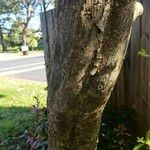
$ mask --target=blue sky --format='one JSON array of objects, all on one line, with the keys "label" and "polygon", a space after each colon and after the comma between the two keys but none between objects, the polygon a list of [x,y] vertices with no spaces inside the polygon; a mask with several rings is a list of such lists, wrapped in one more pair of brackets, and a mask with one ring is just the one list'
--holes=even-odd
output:
[{"label": "blue sky", "polygon": [[[29,25],[29,27],[36,30],[40,28],[40,15],[39,14],[35,16],[31,19],[31,21]],[[48,9],[47,10],[53,9],[55,7],[53,5],[49,5]]]},{"label": "blue sky", "polygon": [[[36,30],[40,28],[40,14],[36,14],[31,20],[29,24],[29,28],[35,29]],[[8,21],[7,24],[4,25],[8,28],[12,27],[11,26],[11,25]],[[49,10],[54,8],[54,6],[52,5],[48,5],[50,6],[46,9]],[[2,18],[6,18],[7,15],[0,15],[0,20]],[[16,16],[14,15],[10,15],[10,17],[15,19]]]},{"label": "blue sky", "polygon": [[32,18],[30,23],[29,26],[31,28],[36,30],[40,28],[40,16],[38,15]]}]

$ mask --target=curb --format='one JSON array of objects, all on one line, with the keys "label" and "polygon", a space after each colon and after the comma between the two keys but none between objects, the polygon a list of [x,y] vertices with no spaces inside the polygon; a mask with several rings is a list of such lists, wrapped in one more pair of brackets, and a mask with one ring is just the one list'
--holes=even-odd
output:
[{"label": "curb", "polygon": [[44,56],[44,53],[40,52],[42,53],[36,53],[32,54],[34,53],[29,53],[28,55],[24,55],[21,53],[16,53],[18,54],[10,53],[12,54],[8,53],[0,53],[0,61],[4,61],[11,60],[21,59],[35,57]]}]

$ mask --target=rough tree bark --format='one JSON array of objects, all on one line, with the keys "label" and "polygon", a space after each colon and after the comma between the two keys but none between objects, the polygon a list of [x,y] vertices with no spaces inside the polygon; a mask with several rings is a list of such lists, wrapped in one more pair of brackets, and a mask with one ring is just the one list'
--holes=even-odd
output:
[{"label": "rough tree bark", "polygon": [[[54,31],[55,35],[53,38],[53,52],[51,55],[49,67],[51,71],[49,78],[48,91],[48,112],[49,128],[48,132],[49,136],[49,150],[95,150],[97,146],[101,118],[103,111],[115,84],[124,59],[129,40],[132,22],[142,11],[142,6],[134,0],[57,0],[56,2]],[[136,11],[134,15],[135,5],[136,7]]]}]

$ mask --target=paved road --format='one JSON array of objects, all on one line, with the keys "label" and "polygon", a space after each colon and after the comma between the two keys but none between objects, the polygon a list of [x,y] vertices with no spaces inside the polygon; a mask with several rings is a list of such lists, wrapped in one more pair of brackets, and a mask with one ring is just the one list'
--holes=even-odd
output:
[{"label": "paved road", "polygon": [[29,57],[10,60],[4,60],[0,61],[0,76],[7,76],[12,77],[25,79],[39,81],[46,82],[46,76],[44,62],[44,57],[42,56],[32,56],[34,57]]}]

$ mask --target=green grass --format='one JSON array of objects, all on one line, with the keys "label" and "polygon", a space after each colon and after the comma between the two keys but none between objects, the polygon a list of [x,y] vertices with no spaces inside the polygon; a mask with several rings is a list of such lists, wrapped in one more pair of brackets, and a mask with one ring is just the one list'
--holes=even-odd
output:
[{"label": "green grass", "polygon": [[[19,46],[16,46],[12,47],[7,47],[8,52],[7,50],[7,52],[14,53],[16,53],[20,51],[20,47]],[[0,44],[0,52],[2,52],[2,46]]]},{"label": "green grass", "polygon": [[[16,53],[21,52],[21,46],[19,46],[9,47],[11,46],[7,47],[7,53]],[[29,51],[43,51],[43,47],[42,46],[40,47],[34,48],[33,50],[30,48],[29,47]],[[2,46],[0,44],[0,53],[2,53]]]},{"label": "green grass", "polygon": [[11,78],[0,78],[0,143],[5,140],[7,140],[11,137],[17,137],[21,135],[24,131],[24,130],[28,128],[32,128],[34,126],[33,121],[34,123],[34,117],[32,109],[32,106],[36,104],[36,101],[34,97],[35,96],[39,97],[40,102],[41,106],[45,106],[46,104],[46,92],[44,89],[45,86],[46,88],[46,84],[44,83],[33,82],[24,80],[19,80]]}]

